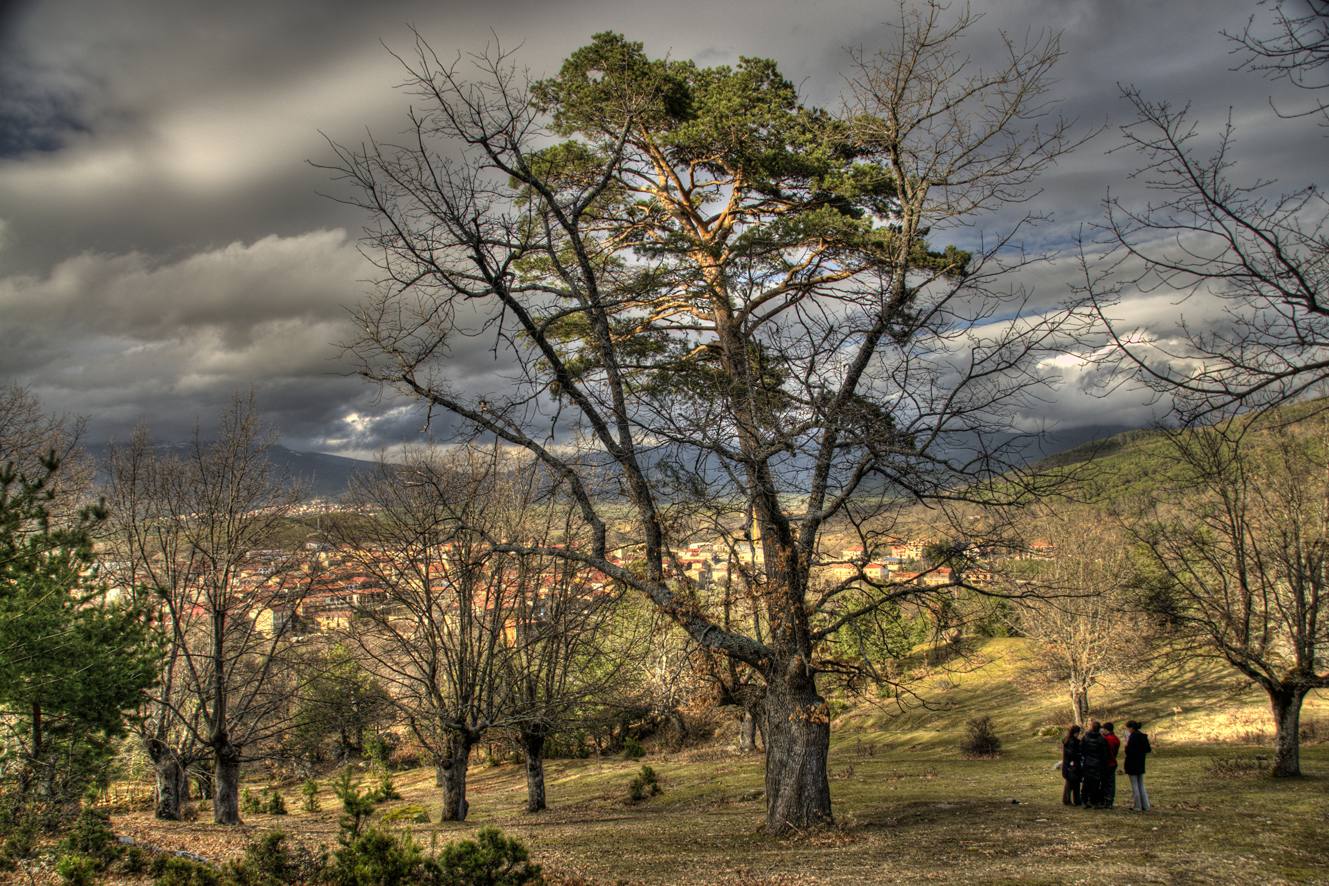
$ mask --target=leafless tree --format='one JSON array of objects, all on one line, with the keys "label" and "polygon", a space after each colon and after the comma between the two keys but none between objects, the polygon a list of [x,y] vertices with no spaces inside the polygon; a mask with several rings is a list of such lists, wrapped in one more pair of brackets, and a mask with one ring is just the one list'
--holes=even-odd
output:
[{"label": "leafless tree", "polygon": [[1329,428],[1323,418],[1295,427],[1281,426],[1256,433],[1245,421],[1178,433],[1174,438],[1183,474],[1178,491],[1159,504],[1134,530],[1142,553],[1141,585],[1151,592],[1151,608],[1164,619],[1174,639],[1173,652],[1182,657],[1203,656],[1220,659],[1268,692],[1275,723],[1274,775],[1300,776],[1299,719],[1303,700],[1311,690],[1329,685],[1329,467],[1325,445]]},{"label": "leafless tree", "polygon": [[1087,725],[1091,711],[1090,690],[1105,677],[1141,662],[1144,650],[1144,626],[1126,594],[1129,578],[1129,538],[1103,525],[1104,516],[1088,509],[1062,510],[1033,531],[1042,531],[1053,545],[1052,555],[1035,569],[1030,579],[1041,588],[1040,598],[1026,602],[1017,609],[1016,627],[1036,643],[1050,672],[1066,684],[1075,724]]},{"label": "leafless tree", "polygon": [[[1011,267],[1034,259],[1018,250],[1020,224],[993,237],[969,236],[980,215],[1031,198],[1033,179],[1072,144],[1066,125],[1049,115],[1049,77],[1060,52],[1055,38],[1006,46],[1005,62],[987,73],[968,68],[958,44],[975,22],[964,13],[951,25],[935,3],[919,14],[902,6],[896,41],[878,55],[860,55],[845,115],[804,107],[771,62],[749,58],[733,69],[651,60],[637,44],[603,33],[567,60],[557,77],[531,84],[500,50],[477,56],[475,81],[439,59],[421,38],[404,64],[415,107],[403,142],[334,146],[336,174],[373,219],[363,246],[381,272],[379,292],[356,312],[363,337],[353,347],[366,377],[412,394],[472,432],[524,448],[543,464],[578,505],[590,543],[562,549],[510,546],[511,551],[559,556],[600,571],[645,595],[701,646],[751,667],[765,685],[767,828],[776,834],[830,821],[828,709],[817,688],[824,639],[878,607],[928,591],[916,581],[897,585],[865,570],[901,498],[943,503],[955,497],[997,498],[983,482],[1010,466],[995,434],[1043,378],[1035,365],[1063,330],[1061,314],[1037,313],[999,281]],[[735,539],[755,527],[751,590],[766,633],[724,626],[677,562],[679,548],[703,523]],[[814,594],[808,579],[823,563],[818,539],[836,521],[853,526],[867,542],[851,577]],[[505,374],[492,384],[459,377],[448,360],[478,336],[486,339]],[[971,252],[926,242],[965,231]],[[631,550],[619,563],[609,555],[619,545]]]},{"label": "leafless tree", "polygon": [[467,817],[466,783],[471,752],[488,731],[511,725],[518,687],[513,683],[509,660],[519,606],[529,596],[522,585],[533,580],[515,554],[496,550],[495,539],[510,541],[525,504],[524,493],[502,470],[503,460],[472,449],[449,456],[435,452],[416,452],[404,466],[382,465],[375,475],[357,485],[356,500],[374,516],[355,542],[346,538],[341,548],[383,591],[356,604],[349,638],[363,654],[366,666],[388,689],[416,737],[435,760],[439,786],[443,789],[443,819],[461,821]]},{"label": "leafless tree", "polygon": [[[1261,0],[1261,5],[1271,8],[1271,28],[1266,32],[1253,14],[1240,34],[1224,34],[1239,45],[1239,51],[1244,54],[1243,68],[1261,73],[1271,80],[1287,82],[1299,89],[1317,93],[1329,86],[1329,3],[1324,0],[1301,0],[1297,2],[1282,0]],[[1279,109],[1280,115],[1291,117],[1320,116],[1322,125],[1329,124],[1329,105],[1320,93],[1313,95],[1310,107],[1285,112]]]},{"label": "leafless tree", "polygon": [[[1244,408],[1266,408],[1298,397],[1329,377],[1329,308],[1324,300],[1329,273],[1329,209],[1323,180],[1287,190],[1271,175],[1237,176],[1231,116],[1210,147],[1185,107],[1149,99],[1132,86],[1123,90],[1137,117],[1122,128],[1124,147],[1137,153],[1142,163],[1133,176],[1148,188],[1148,202],[1138,206],[1109,195],[1103,224],[1082,245],[1083,288],[1107,332],[1112,367],[1174,401],[1183,420],[1205,422]],[[1235,39],[1252,54],[1249,67],[1318,90],[1329,84],[1312,80],[1329,60],[1329,6],[1312,1],[1300,15],[1282,3],[1272,6],[1279,34],[1261,37],[1250,27]],[[1176,335],[1156,335],[1115,316],[1122,299],[1143,293],[1173,294],[1179,301],[1214,302],[1221,310],[1200,306],[1200,321],[1181,319]],[[1324,113],[1322,101],[1309,113]]]},{"label": "leafless tree", "polygon": [[158,686],[147,703],[141,735],[157,769],[159,814],[177,815],[186,790],[184,770],[198,749],[205,749],[213,764],[213,813],[216,824],[239,824],[239,783],[241,763],[261,757],[265,743],[289,726],[291,696],[285,663],[295,624],[293,616],[315,575],[305,552],[273,548],[271,542],[299,499],[296,490],[273,477],[266,453],[269,442],[260,427],[251,400],[237,399],[224,415],[216,442],[207,442],[196,432],[192,442],[176,451],[158,451],[142,433],[112,456],[114,514],[125,586],[150,595],[168,642]]},{"label": "leafless tree", "polygon": [[[518,557],[519,574],[513,577],[514,598],[510,616],[512,634],[506,657],[506,678],[514,688],[507,717],[518,737],[525,759],[528,791],[527,810],[533,813],[548,808],[543,767],[547,740],[569,725],[580,706],[601,696],[618,682],[624,658],[610,651],[632,642],[614,617],[621,586],[577,561],[539,554]],[[551,501],[523,509],[515,528],[529,544],[579,547],[585,543],[583,524],[575,509]],[[523,500],[539,501],[538,489],[531,488],[545,473],[540,467],[522,459],[523,466],[512,479],[529,487]]]}]

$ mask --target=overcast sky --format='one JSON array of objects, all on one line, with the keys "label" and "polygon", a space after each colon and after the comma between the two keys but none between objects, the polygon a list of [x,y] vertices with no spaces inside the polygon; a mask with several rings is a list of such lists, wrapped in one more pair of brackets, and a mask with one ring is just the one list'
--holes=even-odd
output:
[{"label": "overcast sky", "polygon": [[[617,30],[646,43],[649,52],[711,64],[733,62],[742,54],[775,57],[809,103],[836,103],[850,45],[874,49],[896,14],[895,3],[821,0],[544,2],[353,2],[346,0],[251,2],[0,1],[0,380],[28,384],[52,411],[87,416],[93,442],[120,436],[143,419],[165,440],[187,436],[197,418],[206,425],[232,393],[253,388],[263,413],[292,448],[362,454],[418,436],[423,417],[347,374],[336,344],[349,336],[344,311],[367,291],[355,241],[364,217],[322,196],[333,184],[305,161],[329,159],[319,131],[341,140],[399,130],[408,100],[394,88],[401,75],[383,45],[406,48],[412,24],[444,55],[481,48],[494,32],[507,45],[523,44],[522,59],[536,74],[547,73],[598,30]],[[1039,236],[1047,243],[1068,242],[1081,225],[1098,218],[1104,191],[1122,187],[1136,160],[1126,152],[1108,153],[1129,113],[1117,84],[1133,83],[1151,98],[1190,102],[1199,124],[1210,132],[1231,113],[1239,128],[1240,176],[1273,175],[1291,187],[1324,180],[1326,140],[1314,126],[1279,120],[1268,107],[1273,85],[1238,71],[1220,30],[1240,30],[1257,7],[1249,0],[996,0],[976,3],[985,16],[975,33],[977,58],[994,48],[997,31],[1061,30],[1065,55],[1057,90],[1065,111],[1088,126],[1110,123],[1107,131],[1048,175],[1039,207],[1056,215]],[[1031,422],[1046,418],[1061,426],[1142,422],[1148,409],[1125,391],[1106,402],[1084,396],[1070,367],[1062,390]],[[1130,300],[1121,308],[1135,321],[1162,326],[1173,323],[1178,309],[1165,298]],[[1066,267],[1051,266],[1029,279],[1050,300],[1063,291]]]}]

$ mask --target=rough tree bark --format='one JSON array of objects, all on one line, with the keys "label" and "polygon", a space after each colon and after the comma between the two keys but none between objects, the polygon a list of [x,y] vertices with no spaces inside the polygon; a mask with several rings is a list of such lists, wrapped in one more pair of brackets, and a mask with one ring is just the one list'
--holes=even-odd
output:
[{"label": "rough tree bark", "polygon": [[181,819],[182,807],[188,799],[188,778],[186,768],[182,765],[178,756],[166,744],[155,739],[150,739],[146,744],[146,751],[153,765],[155,777],[155,817],[164,820],[177,821]]},{"label": "rough tree bark", "polygon": [[1296,777],[1301,775],[1299,755],[1299,729],[1300,711],[1307,691],[1300,688],[1279,687],[1269,690],[1271,706],[1275,721],[1275,751],[1272,774],[1277,777]]},{"label": "rough tree bark", "polygon": [[468,810],[468,803],[466,797],[466,786],[470,754],[475,740],[464,734],[454,733],[449,736],[447,754],[436,766],[436,775],[441,775],[443,795],[442,821],[465,821]]},{"label": "rough tree bark", "polygon": [[765,709],[767,832],[776,834],[832,822],[827,763],[830,737],[829,709],[817,691],[814,674],[796,665],[772,677],[767,688]]},{"label": "rough tree bark", "polygon": [[231,743],[223,733],[214,742],[214,780],[213,801],[214,823],[228,825],[240,824],[239,803],[240,749]]},{"label": "rough tree bark", "polygon": [[532,729],[522,731],[521,740],[525,756],[527,789],[527,812],[538,812],[547,808],[544,775],[544,751],[547,737],[544,731],[539,729]]}]

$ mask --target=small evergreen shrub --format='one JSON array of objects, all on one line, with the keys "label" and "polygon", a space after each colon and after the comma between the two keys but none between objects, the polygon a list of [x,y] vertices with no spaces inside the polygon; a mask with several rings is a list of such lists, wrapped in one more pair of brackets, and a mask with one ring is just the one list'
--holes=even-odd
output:
[{"label": "small evergreen shrub", "polygon": [[264,802],[260,797],[248,788],[242,790],[240,803],[241,811],[247,814],[257,814],[264,812]]},{"label": "small evergreen shrub", "polygon": [[644,765],[638,773],[629,784],[629,800],[635,803],[660,794],[662,790],[658,777],[652,767]]},{"label": "small evergreen shrub", "polygon": [[94,886],[99,871],[102,867],[97,859],[77,853],[70,853],[60,856],[57,862],[56,870],[61,879],[61,883],[71,886]]},{"label": "small evergreen shrub", "polygon": [[126,848],[122,857],[121,868],[126,874],[135,875],[146,873],[149,869],[150,861],[148,854],[141,846],[131,845]]},{"label": "small evergreen shrub", "polygon": [[110,825],[109,814],[89,807],[84,807],[74,821],[69,830],[59,844],[59,848],[65,855],[91,859],[99,871],[104,870],[121,854],[121,848]]},{"label": "small evergreen shrub", "polygon": [[304,782],[301,787],[301,793],[303,800],[303,809],[307,812],[316,812],[320,810],[320,805],[318,796],[319,788],[317,782],[313,779],[309,779]]},{"label": "small evergreen shrub", "polygon": [[631,736],[624,738],[623,749],[623,755],[625,759],[633,760],[640,759],[645,756],[645,750],[638,739]]},{"label": "small evergreen shrub", "polygon": [[159,868],[152,886],[227,886],[220,873],[209,865],[180,857],[165,857],[159,866],[153,866]]},{"label": "small evergreen shrub", "polygon": [[540,866],[530,863],[528,850],[518,839],[504,836],[498,829],[487,827],[480,829],[475,838],[462,840],[447,844],[437,861],[442,883],[448,886],[533,886],[544,882]]},{"label": "small evergreen shrub", "polygon": [[370,794],[376,804],[388,801],[401,799],[401,795],[396,789],[390,772],[385,768],[380,771],[378,783]]},{"label": "small evergreen shrub", "polygon": [[966,756],[977,758],[994,758],[1000,754],[1001,744],[1000,738],[996,735],[994,725],[990,716],[986,716],[970,719],[966,726],[966,736],[961,745],[961,749]]},{"label": "small evergreen shrub", "polygon": [[374,734],[364,741],[364,751],[366,756],[377,765],[385,768],[389,765],[389,761],[396,744],[381,734]]},{"label": "small evergreen shrub", "polygon": [[247,845],[242,858],[228,866],[223,881],[226,886],[282,886],[289,883],[304,883],[317,881],[321,875],[324,860],[303,848],[292,850],[287,846],[285,833],[279,830],[266,833]]},{"label": "small evergreen shrub", "polygon": [[340,822],[341,829],[351,838],[358,837],[366,820],[374,814],[375,804],[372,794],[362,792],[351,771],[347,767],[333,784],[333,792],[342,801],[343,813]]},{"label": "small evergreen shrub", "polygon": [[275,789],[271,789],[263,805],[263,811],[270,815],[285,816],[287,812],[283,797]]},{"label": "small evergreen shrub", "polygon": [[383,886],[387,884],[420,884],[424,886],[442,883],[437,864],[425,854],[419,845],[407,835],[397,835],[378,828],[372,828],[347,840],[332,854],[322,880],[330,886]]}]

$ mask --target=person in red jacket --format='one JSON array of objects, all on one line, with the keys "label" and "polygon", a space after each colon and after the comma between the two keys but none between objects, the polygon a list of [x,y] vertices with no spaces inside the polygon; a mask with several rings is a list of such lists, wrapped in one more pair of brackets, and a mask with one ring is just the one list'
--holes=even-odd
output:
[{"label": "person in red jacket", "polygon": [[1114,723],[1107,722],[1102,725],[1102,731],[1108,746],[1108,757],[1102,775],[1102,801],[1105,808],[1110,808],[1114,805],[1115,793],[1115,779],[1118,763],[1118,754],[1122,741],[1114,734]]}]

